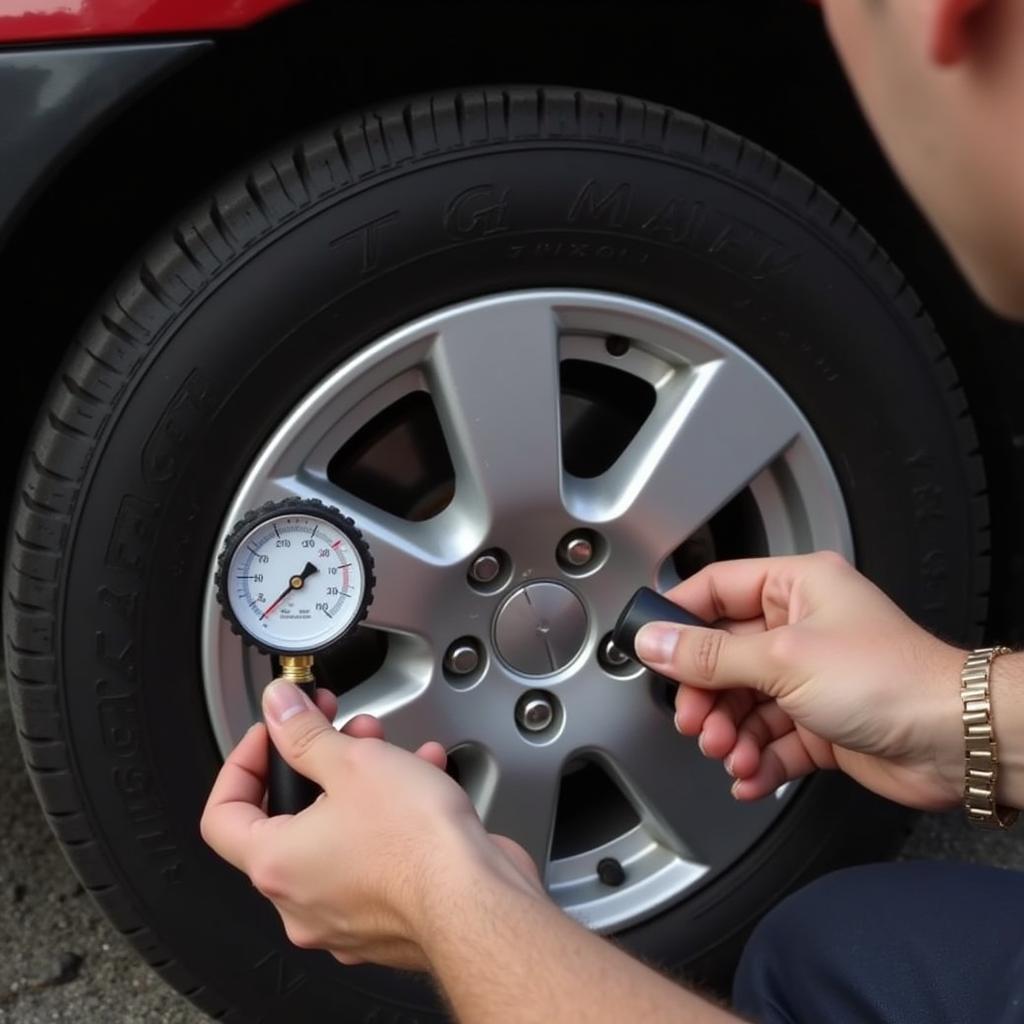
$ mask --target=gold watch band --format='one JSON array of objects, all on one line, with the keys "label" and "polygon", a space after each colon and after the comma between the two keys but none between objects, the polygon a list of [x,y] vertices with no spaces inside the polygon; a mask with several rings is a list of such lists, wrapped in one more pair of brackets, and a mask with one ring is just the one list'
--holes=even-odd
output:
[{"label": "gold watch band", "polygon": [[990,682],[992,661],[1000,655],[1010,653],[1010,649],[1005,647],[975,649],[968,655],[961,672],[961,687],[960,694],[963,705],[963,715],[965,758],[964,805],[968,820],[976,826],[991,828],[1009,828],[1017,819],[1018,811],[998,807],[996,800],[996,791],[998,776],[998,755],[993,727]]}]

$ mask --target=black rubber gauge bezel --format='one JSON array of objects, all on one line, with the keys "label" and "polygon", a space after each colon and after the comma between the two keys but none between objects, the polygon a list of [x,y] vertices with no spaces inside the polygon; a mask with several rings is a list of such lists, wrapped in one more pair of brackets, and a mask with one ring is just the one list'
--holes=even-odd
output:
[{"label": "black rubber gauge bezel", "polygon": [[[367,543],[353,520],[338,509],[315,499],[290,498],[268,503],[247,513],[232,527],[221,549],[218,559],[214,582],[216,597],[222,612],[232,631],[248,645],[267,655],[280,656],[312,655],[332,647],[365,619],[372,600],[375,583],[373,558]],[[365,583],[359,609],[347,627],[336,636],[316,647],[304,651],[283,650],[267,644],[263,638],[255,636],[240,623],[232,607],[226,587],[227,571],[237,548],[252,531],[272,520],[295,515],[309,516],[321,519],[345,534],[363,564]]]}]

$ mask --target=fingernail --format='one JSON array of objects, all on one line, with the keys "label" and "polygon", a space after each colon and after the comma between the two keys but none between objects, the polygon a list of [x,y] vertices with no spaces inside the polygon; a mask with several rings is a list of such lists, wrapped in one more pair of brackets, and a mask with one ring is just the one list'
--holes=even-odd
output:
[{"label": "fingernail", "polygon": [[669,664],[672,660],[678,641],[679,631],[676,627],[661,623],[650,623],[643,626],[636,636],[634,645],[638,657],[647,664],[662,665]]},{"label": "fingernail", "polygon": [[673,718],[673,723],[676,731],[681,735],[683,735],[683,732],[679,715],[675,715]]},{"label": "fingernail", "polygon": [[703,732],[699,734],[697,742],[699,749],[703,756],[708,757],[707,752],[705,748],[705,738]]},{"label": "fingernail", "polygon": [[741,780],[737,780],[731,785],[730,792],[733,798],[738,799],[738,789],[741,783]]},{"label": "fingernail", "polygon": [[724,760],[723,764],[726,771],[730,776],[734,776],[733,765],[734,756],[730,755]]},{"label": "fingernail", "polygon": [[263,703],[265,708],[276,722],[280,724],[285,722],[295,715],[300,713],[308,707],[309,703],[302,692],[293,684],[285,680],[278,679],[272,682],[265,690],[263,696]]}]

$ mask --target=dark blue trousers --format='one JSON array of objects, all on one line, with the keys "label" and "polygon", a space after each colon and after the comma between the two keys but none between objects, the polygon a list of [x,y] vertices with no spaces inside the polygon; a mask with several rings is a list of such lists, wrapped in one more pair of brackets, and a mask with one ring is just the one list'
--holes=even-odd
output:
[{"label": "dark blue trousers", "polygon": [[760,1024],[1022,1024],[1024,1020],[1024,873],[985,867],[925,862],[910,862],[849,869],[825,876],[785,900],[762,920],[744,952],[733,990],[735,1010]]}]

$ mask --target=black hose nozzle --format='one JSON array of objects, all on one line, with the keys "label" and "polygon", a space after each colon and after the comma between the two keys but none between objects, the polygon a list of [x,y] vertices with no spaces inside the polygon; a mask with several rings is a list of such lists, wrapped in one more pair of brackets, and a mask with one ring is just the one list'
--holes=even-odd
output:
[{"label": "black hose nozzle", "polygon": [[684,625],[706,627],[707,623],[661,595],[649,587],[640,587],[624,608],[611,634],[612,641],[618,649],[632,658],[639,661],[635,648],[635,638],[641,627],[650,622],[663,621]]}]

